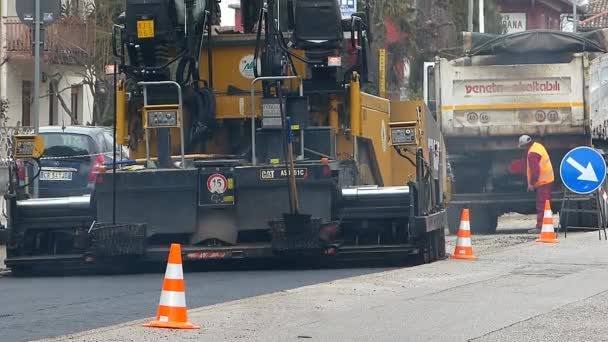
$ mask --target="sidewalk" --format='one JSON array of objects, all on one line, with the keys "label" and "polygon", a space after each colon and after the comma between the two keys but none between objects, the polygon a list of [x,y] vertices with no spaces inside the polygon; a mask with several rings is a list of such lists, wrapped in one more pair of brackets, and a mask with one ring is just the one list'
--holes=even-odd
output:
[{"label": "sidewalk", "polygon": [[[560,341],[565,335],[571,340],[600,340],[608,335],[598,320],[597,327],[564,332],[568,325],[551,325],[551,329],[545,328],[545,322],[540,322],[533,332],[525,322],[549,315],[569,318],[571,327],[577,325],[576,318],[560,311],[558,316],[554,310],[566,308],[608,290],[608,241],[598,241],[597,233],[571,233],[566,240],[561,234],[559,244],[542,244],[531,242],[503,249],[493,254],[478,254],[478,261],[447,260],[425,265],[347,279],[196,309],[189,308],[189,321],[202,326],[201,330],[185,331],[145,328],[141,326],[147,319],[60,338],[52,341],[172,341],[300,341],[307,338],[316,341],[463,341],[471,339],[490,340],[495,339],[525,341]],[[602,302],[593,314],[600,319],[608,314],[608,301]],[[186,292],[188,282],[186,273]]]}]

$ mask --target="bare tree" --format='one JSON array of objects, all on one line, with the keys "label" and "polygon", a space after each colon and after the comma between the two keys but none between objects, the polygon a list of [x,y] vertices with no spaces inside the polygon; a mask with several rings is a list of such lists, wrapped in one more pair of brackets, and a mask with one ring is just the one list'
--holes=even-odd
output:
[{"label": "bare tree", "polygon": [[80,82],[60,88],[61,82],[67,76],[62,73],[55,73],[49,76],[51,84],[47,96],[54,95],[65,112],[75,124],[81,124],[65,98],[65,92],[69,90],[74,86],[83,86],[92,94],[93,106],[92,125],[102,125],[111,119],[113,99],[113,90],[112,78],[106,75],[106,65],[113,64],[112,47],[112,33],[113,19],[118,16],[124,5],[124,1],[116,0],[91,0],[85,1],[69,0],[63,3],[61,20],[65,26],[72,28],[67,30],[74,32],[85,30],[86,34],[82,35],[81,39],[76,40],[58,37],[61,41],[60,47],[51,50],[54,64],[74,65],[79,67],[73,73],[79,77]]},{"label": "bare tree", "polygon": [[[383,48],[387,50],[387,93],[398,91],[398,87],[407,86],[411,89],[411,97],[415,98],[420,96],[422,76],[422,62],[431,60],[436,56],[454,56],[459,53],[458,48],[461,44],[459,32],[466,30],[467,12],[467,0],[358,0],[359,11],[369,11],[369,24],[373,38],[369,64],[370,70],[370,80],[378,82],[378,49]],[[496,0],[485,0],[486,32],[495,33],[500,33],[502,28]],[[402,75],[404,62],[410,63],[409,85],[407,75]],[[475,25],[477,25],[477,13],[475,13]],[[373,88],[365,91],[377,92]]]}]

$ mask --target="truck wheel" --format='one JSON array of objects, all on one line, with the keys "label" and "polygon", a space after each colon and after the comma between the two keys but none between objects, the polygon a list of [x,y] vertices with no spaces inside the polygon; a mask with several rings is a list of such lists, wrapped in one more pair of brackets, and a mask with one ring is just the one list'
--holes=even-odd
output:
[{"label": "truck wheel", "polygon": [[[597,215],[589,213],[582,213],[571,212],[567,213],[560,213],[560,233],[566,225],[566,215],[568,216],[568,220],[567,224],[569,227],[598,228],[600,225],[600,221]],[[576,205],[576,208],[583,210],[595,210],[597,207],[597,203],[594,201],[588,201]]]},{"label": "truck wheel", "polygon": [[[600,219],[597,215],[589,213],[580,213],[581,219],[581,223],[583,227],[595,228],[599,228],[600,224]],[[596,201],[592,200],[587,202],[582,205],[583,210],[598,210],[598,206]]]},{"label": "truck wheel", "polygon": [[[470,222],[472,234],[493,234],[496,232],[498,220],[498,216],[490,206],[474,206],[470,208]],[[461,213],[463,208],[458,206],[452,206],[448,208],[448,226],[450,234],[457,234],[460,224]]]},{"label": "truck wheel", "polygon": [[487,206],[481,206],[477,207],[473,207],[470,214],[471,224],[471,230],[472,234],[495,234],[496,232],[498,220],[498,216],[491,207]]},{"label": "truck wheel", "polygon": [[448,227],[449,233],[453,235],[457,234],[460,225],[460,221],[462,209],[461,207],[453,206],[449,206],[447,211],[448,223]]}]

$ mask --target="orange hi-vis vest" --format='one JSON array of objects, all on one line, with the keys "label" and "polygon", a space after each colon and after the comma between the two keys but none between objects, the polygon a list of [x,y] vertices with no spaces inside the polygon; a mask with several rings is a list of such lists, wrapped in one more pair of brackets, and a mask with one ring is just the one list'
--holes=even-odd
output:
[{"label": "orange hi-vis vest", "polygon": [[[531,184],[535,189],[543,185],[548,184],[554,182],[554,175],[553,168],[551,163],[550,158],[546,150],[542,144],[534,142],[530,148],[529,147],[528,153],[538,153],[541,157],[539,165],[539,176],[537,181],[535,184]],[[527,175],[528,185],[531,182],[532,174],[529,166],[526,162],[527,168]]]}]

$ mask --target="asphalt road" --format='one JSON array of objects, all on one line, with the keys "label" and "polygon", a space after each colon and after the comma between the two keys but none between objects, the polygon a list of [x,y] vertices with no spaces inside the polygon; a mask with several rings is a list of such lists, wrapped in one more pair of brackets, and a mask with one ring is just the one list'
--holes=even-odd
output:
[{"label": "asphalt road", "polygon": [[[25,341],[74,333],[143,318],[155,316],[163,277],[162,272],[130,275],[17,278],[9,276],[0,277],[0,341]],[[189,309],[302,287],[360,275],[365,275],[387,271],[381,268],[357,268],[333,269],[235,271],[185,273],[187,305]],[[529,241],[533,236],[522,234],[499,235],[493,236],[483,236],[475,237],[475,251],[479,253]],[[455,237],[451,236],[447,239],[448,252],[453,252]],[[519,221],[511,219],[506,226],[517,228]],[[528,228],[524,220],[522,228]]]},{"label": "asphalt road", "polygon": [[163,341],[301,341],[305,339],[313,341],[524,341],[608,341],[605,323],[608,312],[608,241],[599,240],[596,232],[561,235],[557,244],[540,244],[532,241],[492,250],[477,250],[478,260],[446,260],[425,265],[343,279],[321,284],[190,310],[189,321],[203,327],[199,330],[171,330],[141,327],[149,318],[59,338],[52,342]]},{"label": "asphalt road", "polygon": [[[4,277],[0,279],[0,341],[16,342],[55,336],[119,323],[144,317],[155,316],[164,274],[139,274],[137,275],[23,278]],[[297,270],[208,272],[185,273],[187,303],[189,307],[197,307],[329,281],[337,279],[381,271],[380,269],[330,269],[326,270]]]}]

